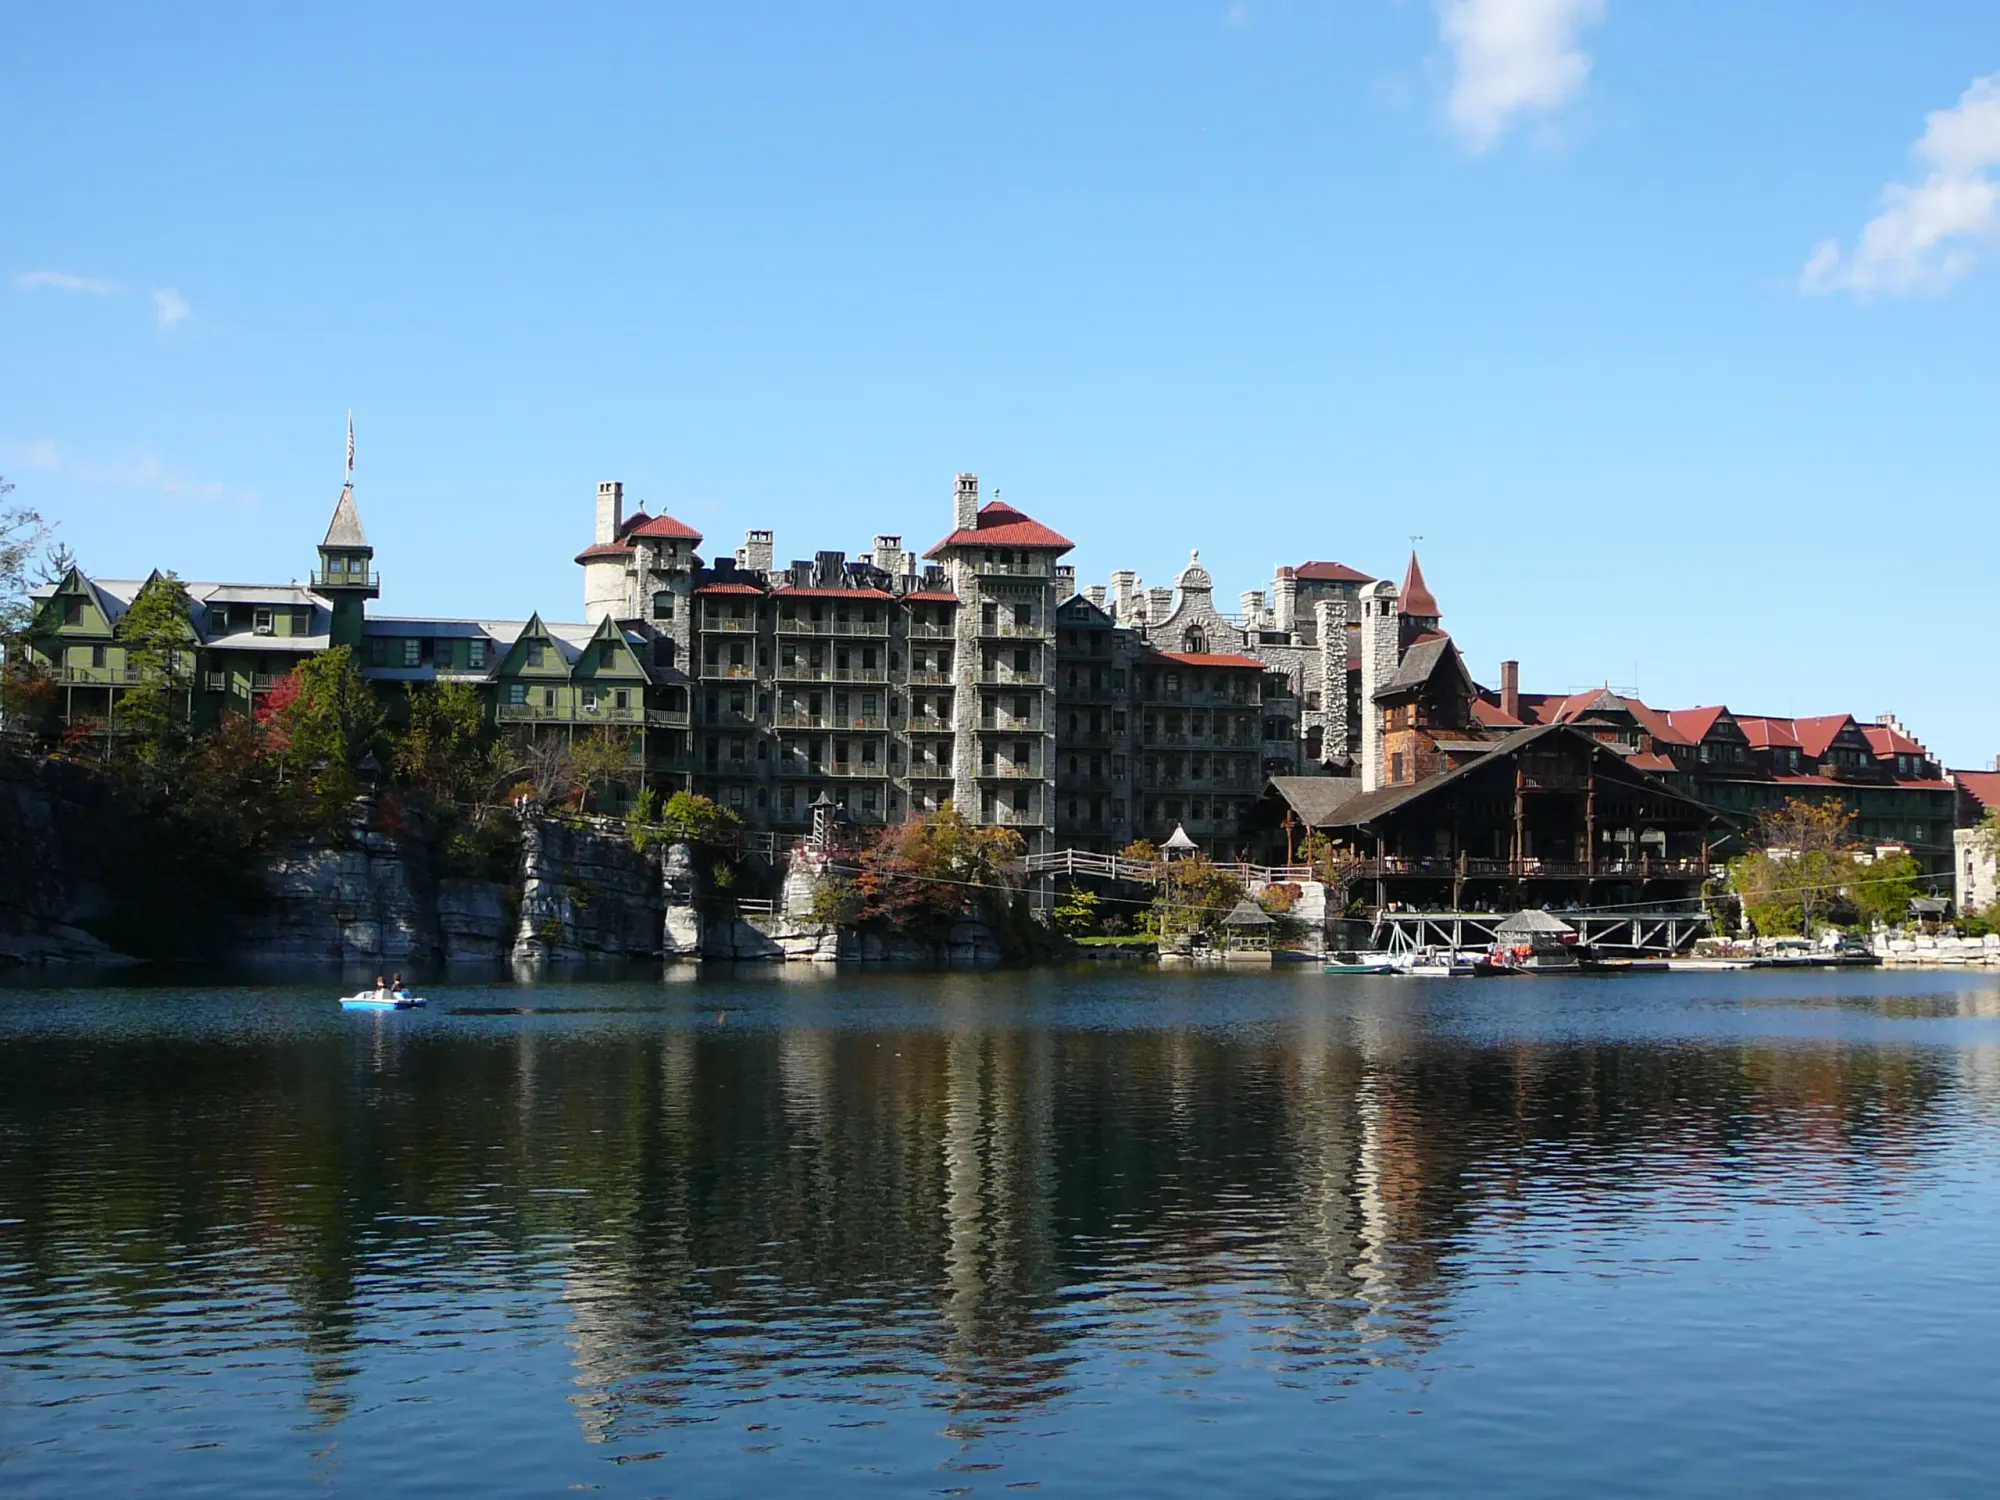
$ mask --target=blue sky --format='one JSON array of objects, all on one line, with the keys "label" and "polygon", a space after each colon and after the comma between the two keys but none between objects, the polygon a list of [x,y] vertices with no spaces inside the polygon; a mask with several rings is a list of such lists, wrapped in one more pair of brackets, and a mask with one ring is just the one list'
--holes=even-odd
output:
[{"label": "blue sky", "polygon": [[1328,557],[1399,578],[1410,535],[1476,673],[1518,656],[1528,688],[1631,685],[1662,706],[1724,701],[1744,712],[1894,711],[1956,765],[1987,765],[2000,745],[1994,674],[2000,189],[2000,10],[1991,5],[1510,0],[1017,4],[573,7],[7,7],[0,32],[0,466],[96,572],[263,580],[303,575],[339,485],[347,410],[357,422],[357,492],[385,580],[384,611],[576,616],[595,482],[612,477],[732,548],[748,525],[776,528],[780,558],[942,535],[958,469],[1072,536],[1085,580],[1125,565],[1167,583],[1197,546],[1225,596],[1267,584],[1274,564]]}]

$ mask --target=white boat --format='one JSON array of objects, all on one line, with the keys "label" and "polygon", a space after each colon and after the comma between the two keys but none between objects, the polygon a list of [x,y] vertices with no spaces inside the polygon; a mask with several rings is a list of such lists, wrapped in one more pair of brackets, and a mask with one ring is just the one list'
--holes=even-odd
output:
[{"label": "white boat", "polygon": [[405,1010],[427,1007],[426,998],[406,995],[377,995],[373,990],[352,996],[340,998],[339,1005],[343,1010],[362,1011],[378,1011]]},{"label": "white boat", "polygon": [[1394,960],[1393,972],[1410,977],[1442,978],[1471,977],[1478,971],[1474,958],[1447,950],[1422,949]]}]

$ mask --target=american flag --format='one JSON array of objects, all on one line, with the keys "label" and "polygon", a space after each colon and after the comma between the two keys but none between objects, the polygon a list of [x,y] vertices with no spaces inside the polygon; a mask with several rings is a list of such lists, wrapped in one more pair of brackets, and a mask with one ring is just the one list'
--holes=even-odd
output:
[{"label": "american flag", "polygon": [[350,411],[347,426],[346,457],[346,471],[351,475],[354,464],[355,452],[355,442],[352,416]]}]

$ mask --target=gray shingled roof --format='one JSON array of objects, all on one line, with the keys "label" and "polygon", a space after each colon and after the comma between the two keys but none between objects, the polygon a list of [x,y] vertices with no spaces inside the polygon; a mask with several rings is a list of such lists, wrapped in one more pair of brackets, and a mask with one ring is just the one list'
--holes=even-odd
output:
[{"label": "gray shingled roof", "polygon": [[1269,785],[1309,827],[1317,827],[1329,822],[1343,805],[1361,793],[1361,783],[1359,777],[1287,776],[1269,778]]},{"label": "gray shingled roof", "polygon": [[343,486],[322,546],[337,548],[359,548],[368,546],[355,503],[351,483]]}]

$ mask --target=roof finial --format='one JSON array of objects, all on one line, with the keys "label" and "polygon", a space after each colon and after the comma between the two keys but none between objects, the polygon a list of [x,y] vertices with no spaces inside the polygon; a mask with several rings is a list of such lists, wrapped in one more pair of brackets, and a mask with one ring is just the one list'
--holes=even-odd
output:
[{"label": "roof finial", "polygon": [[351,408],[348,413],[345,464],[345,478],[344,483],[351,484],[355,455],[355,439],[352,413]]}]

